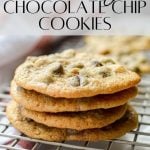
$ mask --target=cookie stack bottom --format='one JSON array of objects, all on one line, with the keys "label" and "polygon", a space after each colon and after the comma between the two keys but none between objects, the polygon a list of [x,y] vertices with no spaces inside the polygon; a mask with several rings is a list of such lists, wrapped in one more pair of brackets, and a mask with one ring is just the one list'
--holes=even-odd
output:
[{"label": "cookie stack bottom", "polygon": [[18,86],[14,81],[12,81],[11,88],[11,94],[14,100],[10,103],[7,109],[7,115],[11,123],[18,129],[27,135],[34,138],[42,139],[52,141],[75,140],[86,141],[86,140],[90,141],[105,140],[117,138],[123,135],[127,132],[137,127],[138,118],[136,113],[131,106],[126,104],[129,100],[135,97],[137,93],[137,88],[135,87],[113,94],[107,95],[98,95],[93,97],[85,98],[74,99],[56,98],[50,97],[33,91],[27,90]]},{"label": "cookie stack bottom", "polygon": [[25,134],[33,138],[36,138],[51,141],[60,141],[69,140],[88,141],[92,141],[105,140],[117,138],[123,135],[127,132],[137,127],[138,117],[137,113],[136,113],[132,107],[128,105],[127,110],[123,117],[115,122],[103,128],[89,129],[79,131],[70,129],[62,129],[50,127],[38,123],[21,115],[20,108],[18,104],[15,102],[13,100],[7,108],[7,115],[10,121],[14,126]]}]

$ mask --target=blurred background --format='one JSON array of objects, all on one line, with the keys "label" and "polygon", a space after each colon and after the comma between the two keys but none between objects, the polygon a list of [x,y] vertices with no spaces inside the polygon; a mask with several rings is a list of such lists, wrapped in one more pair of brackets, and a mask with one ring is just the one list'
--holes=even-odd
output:
[{"label": "blurred background", "polygon": [[15,69],[18,65],[24,61],[27,56],[33,55],[37,55],[50,54],[55,52],[59,52],[63,50],[73,48],[81,52],[94,53],[105,55],[112,57],[124,65],[128,68],[136,72],[141,74],[150,72],[150,64],[149,60],[150,56],[149,54],[150,46],[150,36],[92,36],[74,36],[70,37],[58,36],[14,36],[16,37],[10,36],[0,36],[0,61],[1,59],[0,68],[0,88],[4,84],[9,84],[12,77]]}]

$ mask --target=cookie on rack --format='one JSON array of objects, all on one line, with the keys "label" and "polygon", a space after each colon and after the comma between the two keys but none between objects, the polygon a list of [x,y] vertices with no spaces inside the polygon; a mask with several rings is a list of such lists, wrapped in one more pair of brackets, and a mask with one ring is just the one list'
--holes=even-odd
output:
[{"label": "cookie on rack", "polygon": [[96,128],[101,128],[110,124],[114,122],[119,119],[125,114],[127,106],[126,105],[122,105],[114,108],[106,109],[99,109],[81,112],[71,112],[53,113],[47,113],[34,111],[21,107],[21,111],[22,115],[35,121],[36,122],[41,123],[47,126],[51,127],[73,129],[78,130],[82,130]]},{"label": "cookie on rack", "polygon": [[131,131],[131,130],[136,128],[138,123],[138,118],[137,114],[131,106],[128,106],[127,110],[125,114],[121,119],[106,127],[99,129],[89,129],[81,131],[74,130],[68,129],[63,129],[47,127],[47,126],[37,123],[30,119],[26,118],[21,115],[20,108],[18,104],[15,102],[13,101],[8,105],[7,110],[7,115],[10,121],[13,125],[15,127],[22,132],[27,135],[33,138],[41,139],[51,141],[60,141],[69,140],[88,141],[95,141],[112,139],[117,138],[122,136],[127,132]]},{"label": "cookie on rack", "polygon": [[14,100],[24,107],[31,110],[42,112],[55,112],[53,113],[60,112],[85,111],[90,110],[103,108],[106,109],[119,106],[124,104],[128,102],[130,100],[134,98],[137,94],[137,88],[135,87],[130,88],[113,94],[107,95],[98,95],[93,97],[81,98],[73,99],[59,98],[55,98],[42,94],[38,93],[34,91],[27,90],[16,85],[15,81],[12,81],[11,86],[11,94]]},{"label": "cookie on rack", "polygon": [[46,56],[33,57],[29,57],[24,63],[17,68],[14,79],[18,86],[22,87],[29,90],[33,90],[37,92],[45,94],[53,97],[76,98],[85,97],[89,97],[94,96],[100,94],[110,94],[115,93],[134,86],[138,84],[140,80],[140,76],[133,72],[128,70],[110,58],[101,55],[93,54],[93,55],[86,53],[79,53],[74,50],[65,50],[67,51]]}]

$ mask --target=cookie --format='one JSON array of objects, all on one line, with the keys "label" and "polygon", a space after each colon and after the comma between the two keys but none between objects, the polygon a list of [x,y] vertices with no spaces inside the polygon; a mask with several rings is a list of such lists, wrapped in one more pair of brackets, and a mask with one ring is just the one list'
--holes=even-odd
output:
[{"label": "cookie", "polygon": [[24,117],[21,114],[20,109],[17,103],[13,102],[12,102],[8,105],[7,110],[7,114],[8,118],[13,125],[15,127],[22,132],[27,135],[33,138],[41,139],[51,141],[63,141],[68,140],[87,141],[92,141],[107,140],[117,138],[124,135],[127,131],[128,132],[137,127],[138,122],[138,118],[137,114],[131,106],[128,106],[128,108],[125,115],[121,119],[110,125],[106,127],[99,129],[89,129],[81,131],[74,130],[68,129],[63,129],[47,127],[47,126],[34,122],[34,121]]},{"label": "cookie", "polygon": [[87,45],[79,50],[81,51],[85,51],[90,52],[90,51],[94,52],[98,54],[104,54],[111,57],[116,59],[117,61],[123,65],[124,65],[129,69],[138,73],[149,73],[150,71],[150,63],[147,57],[141,52],[138,50],[149,49],[150,49],[150,37],[143,36],[145,37],[139,36],[103,36],[99,37],[99,36],[90,36],[85,38],[86,44]]},{"label": "cookie", "polygon": [[111,53],[115,51],[129,50],[129,51],[133,52],[137,51],[150,49],[150,36],[86,36],[85,38],[85,42],[87,46],[88,48],[89,46],[89,52],[91,48],[91,50],[101,54],[106,54]]},{"label": "cookie", "polygon": [[90,110],[103,108],[106,109],[119,106],[124,104],[128,102],[128,100],[133,99],[137,94],[137,88],[135,87],[113,94],[107,95],[99,95],[92,97],[83,98],[71,99],[59,98],[55,98],[42,94],[32,91],[27,90],[17,86],[15,82],[16,81],[12,81],[11,86],[11,94],[14,100],[24,107],[31,110],[42,112],[64,112],[81,111],[85,111]]},{"label": "cookie", "polygon": [[16,70],[14,79],[17,84],[22,87],[29,90],[34,90],[41,93],[54,97],[75,98],[85,97],[89,97],[94,96],[100,94],[108,94],[115,93],[134,86],[138,84],[141,78],[135,73],[128,70],[121,65],[120,65],[110,58],[100,55],[102,56],[96,55],[98,54],[93,55],[86,53],[79,53],[73,50],[69,50],[62,53],[58,53],[46,56],[34,57],[30,57],[21,65]]},{"label": "cookie", "polygon": [[35,121],[36,122],[41,123],[45,125],[50,127],[74,129],[77,130],[81,130],[95,128],[100,128],[112,123],[119,119],[125,114],[127,106],[126,105],[122,105],[114,108],[106,109],[100,109],[88,111],[80,112],[72,112],[54,113],[47,113],[34,111],[21,107],[21,111],[22,115]]},{"label": "cookie", "polygon": [[110,55],[115,58],[118,62],[124,65],[129,69],[138,73],[149,73],[150,71],[150,62],[146,56],[141,52],[133,53],[129,53],[128,51],[124,52],[120,51],[120,53],[114,53]]}]

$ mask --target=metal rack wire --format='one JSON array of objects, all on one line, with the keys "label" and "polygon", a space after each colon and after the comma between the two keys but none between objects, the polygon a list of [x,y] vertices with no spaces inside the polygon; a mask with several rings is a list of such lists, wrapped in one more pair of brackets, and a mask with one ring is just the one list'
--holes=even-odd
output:
[{"label": "metal rack wire", "polygon": [[0,121],[0,139],[4,138],[6,141],[7,139],[10,141],[5,144],[0,141],[0,149],[19,150],[26,150],[25,148],[21,148],[19,147],[20,143],[27,142],[25,143],[30,143],[30,145],[28,149],[33,150],[68,150],[72,149],[77,150],[116,150],[125,150],[123,149],[132,150],[149,150],[150,148],[150,75],[146,75],[142,77],[142,81],[139,86],[139,93],[137,97],[136,97],[134,101],[131,101],[131,104],[135,107],[139,114],[139,125],[137,129],[128,133],[123,137],[118,139],[105,141],[95,142],[71,142],[65,141],[61,143],[44,141],[42,140],[32,139],[18,132],[16,132],[17,134],[12,133],[8,130],[13,128],[9,122],[6,118],[5,113],[5,109],[7,105],[7,104],[11,98],[9,94],[9,89],[7,86],[3,87],[2,91],[0,93],[0,118],[2,118]]}]

